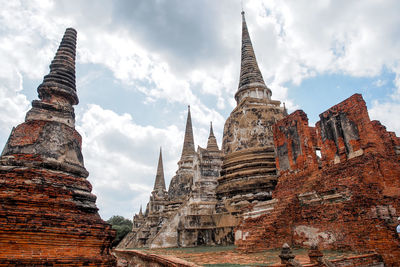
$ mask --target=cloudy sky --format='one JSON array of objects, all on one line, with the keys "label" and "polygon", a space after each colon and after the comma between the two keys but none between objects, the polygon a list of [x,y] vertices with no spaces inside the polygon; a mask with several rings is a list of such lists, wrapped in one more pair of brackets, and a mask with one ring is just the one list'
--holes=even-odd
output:
[{"label": "cloudy sky", "polygon": [[[167,185],[175,172],[182,147],[187,105],[191,105],[195,144],[205,147],[208,134],[209,122],[213,121],[215,133],[220,146],[224,122],[235,105],[233,96],[237,88],[240,62],[241,20],[241,0],[130,0],[120,1],[102,0],[82,1],[64,0],[18,1],[0,0],[0,145],[4,145],[12,127],[22,122],[32,100],[37,99],[36,89],[46,73],[66,27],[74,27],[78,32],[77,59],[77,89],[81,104],[76,106],[77,128],[83,138],[83,153],[101,216],[105,219],[117,214],[129,218],[147,203],[155,177],[159,146],[163,148],[165,175]],[[270,0],[244,0],[243,4],[250,33],[260,67],[266,82],[273,92],[273,99],[285,102],[290,112],[300,108],[306,112],[312,125],[318,120],[318,114],[355,93],[361,93],[366,101],[371,118],[380,120],[391,130],[400,133],[400,60],[400,1],[298,0],[294,1]]]}]

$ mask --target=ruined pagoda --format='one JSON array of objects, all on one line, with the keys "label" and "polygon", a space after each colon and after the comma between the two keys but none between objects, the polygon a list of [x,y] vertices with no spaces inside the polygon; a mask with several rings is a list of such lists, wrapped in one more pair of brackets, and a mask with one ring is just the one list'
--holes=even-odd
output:
[{"label": "ruined pagoda", "polygon": [[2,205],[0,213],[0,265],[20,265],[39,266],[45,265],[92,266],[115,266],[115,261],[109,250],[114,234],[110,226],[100,218],[95,202],[97,197],[91,193],[92,185],[87,181],[88,173],[84,166],[81,150],[82,138],[75,128],[75,117],[73,105],[79,104],[75,83],[76,30],[67,28],[55,56],[50,66],[50,73],[46,75],[37,90],[40,100],[33,100],[31,109],[26,115],[25,122],[13,129],[1,155],[0,162],[0,201]]},{"label": "ruined pagoda", "polygon": [[168,194],[165,185],[163,165],[162,156],[162,151],[160,147],[160,150],[159,157],[155,181],[153,191],[152,191],[147,212],[149,218],[152,217],[157,217],[157,222],[154,223],[158,223],[158,218],[164,209],[165,205],[165,203],[168,199]]},{"label": "ruined pagoda", "polygon": [[196,154],[194,146],[194,141],[190,108],[188,105],[188,113],[186,123],[184,139],[182,151],[180,159],[178,163],[178,169],[175,176],[171,180],[168,191],[170,201],[175,201],[180,204],[186,199],[190,192],[193,181],[193,160]]},{"label": "ruined pagoda", "polygon": [[164,173],[162,155],[162,149],[160,148],[159,158],[158,162],[157,169],[156,177],[152,194],[159,197],[166,198],[167,193],[165,185]]},{"label": "ruined pagoda", "polygon": [[222,152],[219,148],[213,130],[212,123],[210,123],[210,130],[206,148],[198,147],[196,156],[193,165],[193,169],[196,170],[194,174],[191,194],[187,204],[187,208],[180,218],[177,231],[178,235],[177,240],[178,246],[183,247],[188,247],[206,245],[218,245],[227,244],[215,237],[222,232],[230,232],[231,229],[221,228],[217,230],[218,221],[219,217],[215,213],[217,203],[216,194],[217,181],[222,163]]},{"label": "ruined pagoda", "polygon": [[[176,202],[172,200],[167,204],[165,214],[168,214],[168,219],[164,222],[160,230],[154,238],[149,240],[147,245],[152,248],[163,247],[190,247],[204,245],[218,245],[227,244],[225,238],[227,234],[232,233],[232,228],[219,225],[220,216],[215,214],[217,201],[215,192],[222,162],[222,153],[219,149],[213,132],[212,123],[210,126],[210,132],[206,149],[198,146],[197,151],[193,153],[192,146],[193,135],[191,128],[190,111],[188,115],[184,147],[180,163],[182,163],[182,157],[191,160],[186,169],[191,171],[185,173],[186,180],[181,179],[182,182],[190,181],[190,187],[186,183],[179,186],[187,186],[188,190],[186,197],[180,205],[175,208]],[[182,173],[178,168],[177,174]],[[185,156],[185,152],[190,151]],[[169,189],[171,192],[171,185]]]},{"label": "ruined pagoda", "polygon": [[169,203],[168,198],[168,193],[165,186],[164,172],[163,168],[162,151],[160,147],[159,157],[153,190],[146,208],[145,214],[142,213],[142,207],[140,207],[139,214],[135,214],[133,220],[133,226],[132,231],[125,236],[123,240],[119,243],[117,248],[132,247],[141,247],[148,246],[148,242],[158,233],[164,221],[168,218],[168,214],[165,210],[167,204]]},{"label": "ruined pagoda", "polygon": [[221,176],[218,180],[217,195],[224,207],[220,206],[219,212],[227,211],[232,214],[240,213],[242,208],[256,200],[261,201],[269,199],[276,184],[276,174],[272,127],[276,122],[284,117],[285,109],[281,107],[279,101],[271,100],[272,93],[265,83],[257,62],[247,26],[244,12],[242,12],[242,31],[241,64],[239,84],[235,97],[237,105],[225,122],[222,149],[224,155]]},{"label": "ruined pagoda", "polygon": [[208,140],[207,145],[207,151],[212,152],[220,152],[213,130],[212,122],[210,122],[210,128]]}]

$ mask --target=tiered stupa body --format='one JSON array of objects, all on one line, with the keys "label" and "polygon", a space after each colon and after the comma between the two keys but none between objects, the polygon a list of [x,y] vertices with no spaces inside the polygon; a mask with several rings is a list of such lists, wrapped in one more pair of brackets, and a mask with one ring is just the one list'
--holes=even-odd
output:
[{"label": "tiered stupa body", "polygon": [[232,214],[239,213],[241,209],[256,200],[261,201],[269,199],[276,184],[276,174],[272,127],[276,122],[284,117],[285,109],[281,107],[279,101],[271,100],[271,90],[266,86],[256,60],[243,11],[242,14],[242,33],[241,66],[239,86],[235,96],[238,105],[231,113],[224,126],[224,131],[222,149],[224,156],[223,164],[217,188],[217,197],[224,205],[219,207],[219,212],[227,211]]},{"label": "tiered stupa body", "polygon": [[38,87],[39,100],[33,101],[31,110],[27,113],[25,122],[13,129],[0,157],[0,200],[1,204],[0,215],[0,264],[37,266],[41,265],[114,266],[115,262],[109,251],[110,245],[114,235],[110,225],[106,224],[100,217],[95,204],[96,196],[91,193],[92,187],[86,179],[88,173],[84,166],[81,150],[81,137],[75,129],[75,117],[72,105],[79,104],[75,86],[75,63],[76,31],[69,27],[65,33],[55,57],[50,66],[50,73],[44,77],[43,83]]}]

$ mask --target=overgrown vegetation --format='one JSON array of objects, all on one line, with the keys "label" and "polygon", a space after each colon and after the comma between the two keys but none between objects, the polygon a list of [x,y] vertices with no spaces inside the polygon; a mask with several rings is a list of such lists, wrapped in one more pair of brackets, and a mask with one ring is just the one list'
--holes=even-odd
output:
[{"label": "overgrown vegetation", "polygon": [[132,230],[132,221],[128,219],[125,219],[123,216],[115,215],[110,218],[107,222],[112,225],[112,229],[116,230],[116,235],[114,240],[112,244],[113,247],[117,246],[120,241]]}]

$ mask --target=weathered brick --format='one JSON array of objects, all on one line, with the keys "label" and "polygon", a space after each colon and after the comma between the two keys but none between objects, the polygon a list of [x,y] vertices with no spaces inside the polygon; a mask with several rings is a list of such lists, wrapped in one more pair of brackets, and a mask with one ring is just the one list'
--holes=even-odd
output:
[{"label": "weathered brick", "polygon": [[86,179],[88,173],[84,167],[81,149],[82,142],[81,137],[74,127],[74,110],[72,106],[78,103],[75,85],[75,53],[76,31],[72,29],[67,29],[56,55],[50,66],[50,72],[38,88],[39,100],[33,101],[32,108],[27,114],[25,122],[13,129],[0,158],[0,266],[114,266],[116,262],[109,250],[115,232],[99,216],[95,202],[97,197],[91,193],[92,187]]},{"label": "weathered brick", "polygon": [[[272,196],[276,203],[274,208],[255,218],[246,218],[236,230],[246,234],[246,238],[235,240],[239,250],[250,251],[281,247],[284,242],[293,245],[305,247],[316,244],[325,249],[346,249],[365,252],[376,251],[382,256],[388,266],[395,266],[400,260],[399,239],[395,231],[396,222],[400,207],[400,161],[396,152],[399,140],[393,133],[387,132],[379,122],[370,121],[365,103],[360,95],[354,95],[320,115],[321,119],[315,129],[307,126],[307,116],[301,111],[296,111],[277,123],[274,128],[274,141],[277,152],[277,167],[280,173],[277,185]],[[322,157],[319,164],[315,153],[316,149],[321,149]],[[282,152],[283,147],[287,148]]]}]

